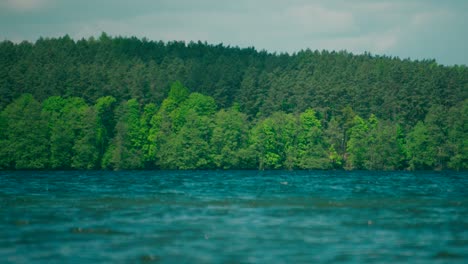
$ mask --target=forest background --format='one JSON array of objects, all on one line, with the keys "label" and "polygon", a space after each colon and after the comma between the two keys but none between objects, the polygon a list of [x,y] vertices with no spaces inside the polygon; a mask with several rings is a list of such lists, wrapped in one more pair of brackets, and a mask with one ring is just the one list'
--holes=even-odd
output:
[{"label": "forest background", "polygon": [[100,37],[75,41],[68,36],[15,44],[9,41],[0,42],[0,168],[5,169],[325,169],[410,170],[445,169],[463,170],[467,168],[467,111],[468,71],[466,66],[442,66],[431,60],[416,61],[368,54],[356,55],[343,51],[337,52],[304,50],[293,54],[258,51],[253,48],[242,48],[196,42],[156,42],[138,38],[110,37],[104,33]]}]

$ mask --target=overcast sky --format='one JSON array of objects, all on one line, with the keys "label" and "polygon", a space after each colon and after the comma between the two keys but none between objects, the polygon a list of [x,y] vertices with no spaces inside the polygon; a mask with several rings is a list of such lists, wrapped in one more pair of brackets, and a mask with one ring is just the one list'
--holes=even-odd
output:
[{"label": "overcast sky", "polygon": [[112,36],[129,36],[146,37],[151,40],[165,40],[206,41],[213,44],[223,43],[227,45],[243,47],[253,46],[259,50],[264,49],[273,52],[293,52],[309,48],[313,50],[347,50],[354,53],[370,52],[376,54],[395,56],[414,59],[435,59],[440,63],[448,65],[459,64],[468,65],[468,0],[294,0],[130,0],[0,0],[0,39],[17,41],[26,40],[34,41],[40,37],[57,37],[67,34],[76,39],[92,36],[98,36],[103,31]]}]

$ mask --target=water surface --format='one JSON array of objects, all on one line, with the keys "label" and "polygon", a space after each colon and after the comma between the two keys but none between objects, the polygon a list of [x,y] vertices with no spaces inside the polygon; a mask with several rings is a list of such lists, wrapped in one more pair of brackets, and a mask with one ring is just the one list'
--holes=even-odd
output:
[{"label": "water surface", "polygon": [[136,263],[140,262],[183,263],[389,263],[401,262],[422,263],[468,263],[468,174],[450,172],[356,172],[334,171],[329,172],[251,171],[173,171],[77,172],[0,172],[0,258],[2,263]]}]

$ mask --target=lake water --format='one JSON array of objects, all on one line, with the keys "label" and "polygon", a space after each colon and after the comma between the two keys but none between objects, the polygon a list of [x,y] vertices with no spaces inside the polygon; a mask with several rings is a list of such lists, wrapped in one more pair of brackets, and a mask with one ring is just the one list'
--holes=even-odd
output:
[{"label": "lake water", "polygon": [[250,171],[192,171],[78,172],[0,172],[0,262],[7,263],[228,263],[468,263],[468,173],[428,172],[419,173],[401,172],[357,172],[335,171],[328,172]]}]

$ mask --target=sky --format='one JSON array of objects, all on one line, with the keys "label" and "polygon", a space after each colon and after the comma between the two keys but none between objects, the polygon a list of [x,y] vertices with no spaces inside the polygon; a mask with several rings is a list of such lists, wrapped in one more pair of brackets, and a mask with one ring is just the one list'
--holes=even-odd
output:
[{"label": "sky", "polygon": [[426,59],[434,59],[443,65],[468,64],[468,0],[287,0],[126,0],[0,0],[0,40],[9,40],[19,42],[25,40],[34,41],[41,37],[59,37],[67,34],[75,39],[95,37],[104,32],[112,36],[134,36],[151,40],[164,40],[205,41],[209,43],[243,47],[254,47],[258,50],[293,53],[304,49],[319,50],[345,50],[357,54],[368,52],[374,54],[421,60]]}]

